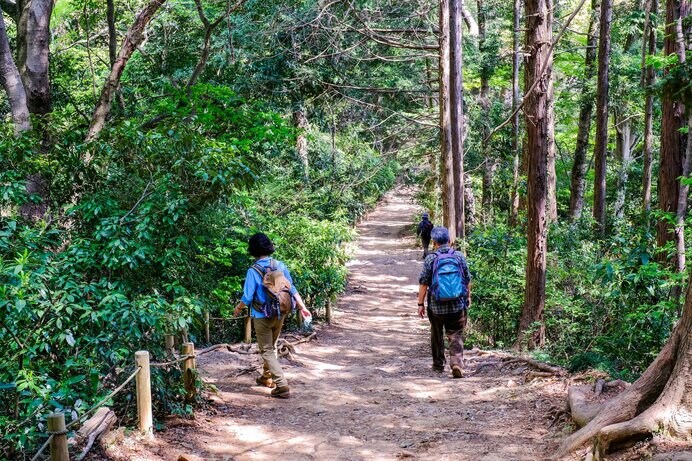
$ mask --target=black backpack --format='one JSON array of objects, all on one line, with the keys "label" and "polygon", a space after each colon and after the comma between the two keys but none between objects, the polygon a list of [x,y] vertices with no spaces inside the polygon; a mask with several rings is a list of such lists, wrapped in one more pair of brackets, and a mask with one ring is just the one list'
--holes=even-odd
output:
[{"label": "black backpack", "polygon": [[423,226],[422,225],[421,237],[422,239],[429,240],[431,237],[431,230],[432,230],[434,226],[432,222],[427,220],[422,222]]}]

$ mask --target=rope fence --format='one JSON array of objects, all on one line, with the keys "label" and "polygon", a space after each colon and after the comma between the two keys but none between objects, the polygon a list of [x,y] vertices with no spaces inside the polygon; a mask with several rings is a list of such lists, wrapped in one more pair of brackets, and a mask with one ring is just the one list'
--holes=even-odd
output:
[{"label": "rope fence", "polygon": [[[70,461],[67,436],[71,428],[80,423],[114,397],[125,389],[130,382],[135,380],[135,388],[137,407],[137,425],[140,432],[149,435],[153,435],[153,424],[151,382],[151,368],[164,368],[176,365],[182,364],[184,386],[186,393],[186,401],[192,401],[196,395],[196,357],[203,355],[222,348],[226,348],[230,351],[241,353],[250,353],[225,343],[213,345],[195,353],[194,343],[186,341],[186,332],[182,332],[183,341],[180,350],[180,356],[168,361],[150,363],[149,351],[135,351],[135,369],[119,386],[77,418],[66,425],[64,413],[56,412],[48,415],[46,434],[49,436],[30,461],[38,461],[46,449],[50,446],[50,461]],[[244,343],[250,344],[252,337],[252,325],[249,313],[243,316],[233,317],[211,317],[208,311],[204,315],[204,333],[208,344],[210,340],[210,327],[211,321],[231,321],[244,320],[245,324]],[[171,353],[179,340],[176,336],[167,334],[165,338],[165,349]],[[327,314],[329,320],[331,308],[330,301]],[[79,459],[83,458],[86,454],[87,448]]]},{"label": "rope fence", "polygon": [[[135,369],[119,386],[77,418],[66,425],[64,413],[58,412],[49,414],[46,433],[48,438],[30,461],[38,461],[46,449],[50,447],[50,461],[69,461],[69,453],[67,435],[72,427],[82,422],[118,394],[124,390],[129,383],[135,380],[135,388],[137,407],[137,425],[140,432],[149,435],[153,435],[153,419],[150,369],[167,367],[182,363],[187,400],[193,399],[196,395],[195,376],[195,360],[194,343],[188,341],[182,345],[181,351],[182,355],[174,360],[157,363],[149,363],[149,351],[136,351],[135,356]],[[201,353],[211,351],[211,347]]]}]

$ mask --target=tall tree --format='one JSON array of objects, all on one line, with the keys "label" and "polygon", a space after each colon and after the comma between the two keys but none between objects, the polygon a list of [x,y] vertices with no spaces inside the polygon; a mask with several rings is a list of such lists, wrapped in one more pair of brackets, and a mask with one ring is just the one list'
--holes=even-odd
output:
[{"label": "tall tree", "polygon": [[614,116],[614,121],[616,132],[616,151],[617,157],[620,163],[616,188],[616,196],[614,206],[614,216],[616,220],[623,219],[626,202],[626,192],[630,166],[632,161],[632,140],[633,136],[632,129],[631,116],[616,109]]},{"label": "tall tree", "polygon": [[450,80],[449,89],[451,94],[449,99],[450,107],[451,139],[452,143],[454,192],[455,232],[457,237],[463,240],[465,235],[464,165],[463,134],[464,115],[463,110],[463,59],[462,0],[450,0],[450,40],[449,44],[450,54]]},{"label": "tall tree", "polygon": [[546,260],[547,242],[546,204],[547,196],[547,161],[549,146],[550,120],[548,94],[551,85],[552,73],[552,26],[549,21],[549,12],[550,2],[545,0],[526,0],[525,5],[526,31],[526,51],[528,55],[525,64],[525,88],[532,88],[537,81],[534,91],[526,94],[524,105],[526,120],[528,163],[528,208],[527,237],[528,252],[527,257],[525,299],[520,321],[516,347],[536,348],[544,343],[543,315],[545,304]]},{"label": "tall tree", "polygon": [[650,211],[651,197],[652,155],[653,133],[653,109],[654,97],[652,93],[651,88],[655,80],[655,73],[653,65],[646,65],[646,59],[647,55],[655,55],[657,46],[656,41],[656,25],[655,21],[658,11],[658,0],[646,0],[646,8],[644,32],[642,44],[642,68],[641,85],[647,92],[645,100],[644,125],[643,156],[642,208],[645,215]]},{"label": "tall tree", "polygon": [[441,146],[440,177],[442,195],[443,217],[443,224],[448,228],[450,235],[450,240],[456,240],[455,195],[453,151],[451,117],[450,96],[450,56],[449,52],[450,46],[450,7],[449,0],[440,0],[439,5],[439,107]]},{"label": "tall tree", "polygon": [[598,59],[598,77],[596,103],[596,135],[594,156],[595,160],[595,173],[593,214],[599,235],[604,235],[606,227],[606,166],[608,135],[608,119],[609,73],[612,8],[612,0],[602,0],[600,14],[599,48]]},{"label": "tall tree", "polygon": [[[546,215],[548,223],[556,222],[558,217],[557,210],[557,184],[556,161],[555,122],[555,114],[554,85],[552,77],[548,82],[547,94],[548,120],[548,149],[546,170],[547,169]],[[548,8],[548,19],[551,29],[551,39],[552,37],[552,28],[554,20],[554,4],[553,0],[547,0]]]},{"label": "tall tree", "polygon": [[519,206],[519,197],[518,190],[520,161],[522,150],[522,145],[520,137],[520,117],[518,109],[520,98],[519,73],[521,60],[520,53],[520,30],[522,0],[515,0],[513,11],[513,45],[512,68],[512,107],[513,111],[512,120],[512,140],[513,162],[513,176],[510,200],[510,210],[509,225],[513,227],[517,225]]},{"label": "tall tree", "polygon": [[482,193],[481,206],[482,204],[482,220],[487,224],[491,218],[493,207],[493,195],[492,188],[494,175],[498,165],[495,157],[490,154],[488,137],[489,133],[489,120],[490,106],[489,91],[490,87],[489,83],[490,71],[487,56],[485,57],[486,49],[487,12],[484,0],[477,0],[478,20],[478,45],[481,58],[480,79],[480,92],[479,96],[481,128],[481,154],[483,158],[483,170]]},{"label": "tall tree", "polygon": [[585,179],[587,168],[587,154],[594,102],[594,95],[592,89],[592,81],[596,73],[596,58],[597,36],[596,31],[598,26],[599,8],[599,0],[591,0],[591,11],[587,36],[584,67],[584,75],[582,81],[582,93],[580,107],[578,129],[571,180],[571,188],[569,214],[570,221],[574,221],[580,218],[583,208],[585,184]]},{"label": "tall tree", "polygon": [[[151,0],[140,12],[127,33],[116,60],[105,83],[99,100],[94,111],[88,133],[86,139],[92,141],[96,139],[103,128],[111,108],[112,102],[119,85],[121,77],[129,60],[139,45],[143,42],[145,37],[144,33],[146,27],[161,6],[166,0]],[[87,155],[84,160],[87,164],[92,159]]]},{"label": "tall tree", "polygon": [[[658,194],[659,210],[672,215],[676,215],[679,195],[679,178],[682,174],[684,149],[683,134],[679,131],[685,124],[685,107],[676,94],[679,90],[677,82],[669,82],[663,87],[662,106],[660,163],[658,182]],[[664,51],[666,57],[677,53],[679,61],[684,62],[684,44],[678,44],[678,22],[687,16],[689,8],[689,2],[678,0],[667,0]],[[675,232],[668,219],[661,219],[657,224],[657,243],[660,248],[664,247],[668,242],[675,241]],[[669,75],[669,68],[664,73]]]},{"label": "tall tree", "polygon": [[26,92],[18,69],[15,63],[12,53],[6,27],[1,8],[0,11],[0,83],[3,87],[7,95],[15,131],[17,134],[31,129],[31,124],[27,102]]},{"label": "tall tree", "polygon": [[22,6],[17,27],[17,46],[18,66],[27,94],[27,104],[31,113],[40,116],[48,114],[52,109],[52,103],[49,72],[50,21],[54,4],[54,0],[31,0]]}]

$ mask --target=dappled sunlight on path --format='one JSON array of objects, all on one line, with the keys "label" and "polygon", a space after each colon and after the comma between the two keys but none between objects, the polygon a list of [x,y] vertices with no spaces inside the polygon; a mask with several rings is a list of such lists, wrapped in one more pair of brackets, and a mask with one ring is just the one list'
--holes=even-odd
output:
[{"label": "dappled sunlight on path", "polygon": [[550,404],[540,389],[518,384],[506,375],[473,374],[472,366],[466,368],[470,377],[455,381],[448,369],[442,375],[432,372],[427,321],[416,317],[417,278],[422,264],[422,251],[416,248],[411,225],[419,212],[413,202],[411,192],[401,189],[390,194],[358,229],[359,237],[353,259],[349,264],[349,287],[339,302],[332,326],[320,328],[317,341],[297,346],[294,361],[284,361],[293,397],[285,401],[270,399],[268,389],[254,385],[255,373],[243,373],[243,369],[259,364],[257,356],[243,356],[225,351],[218,351],[199,358],[206,380],[218,388],[210,413],[199,417],[191,427],[177,428],[161,434],[153,444],[159,448],[160,459],[178,459],[177,454],[185,454],[189,460],[390,460],[406,458],[432,460],[534,460],[542,458],[549,440],[548,424],[537,416],[536,410]]}]

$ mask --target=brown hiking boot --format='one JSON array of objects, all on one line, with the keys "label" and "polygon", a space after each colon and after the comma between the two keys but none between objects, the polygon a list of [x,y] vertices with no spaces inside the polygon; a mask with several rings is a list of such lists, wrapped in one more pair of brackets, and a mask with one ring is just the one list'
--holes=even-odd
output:
[{"label": "brown hiking boot", "polygon": [[463,373],[460,367],[459,366],[455,366],[453,367],[452,368],[452,372],[453,378],[457,379],[463,377]]},{"label": "brown hiking boot", "polygon": [[273,381],[271,377],[268,378],[263,376],[259,376],[256,380],[256,384],[260,386],[264,386],[270,388],[274,388],[276,385]]},{"label": "brown hiking boot", "polygon": [[288,386],[284,386],[280,387],[277,387],[271,390],[271,397],[276,398],[286,399],[290,397],[290,391]]}]

